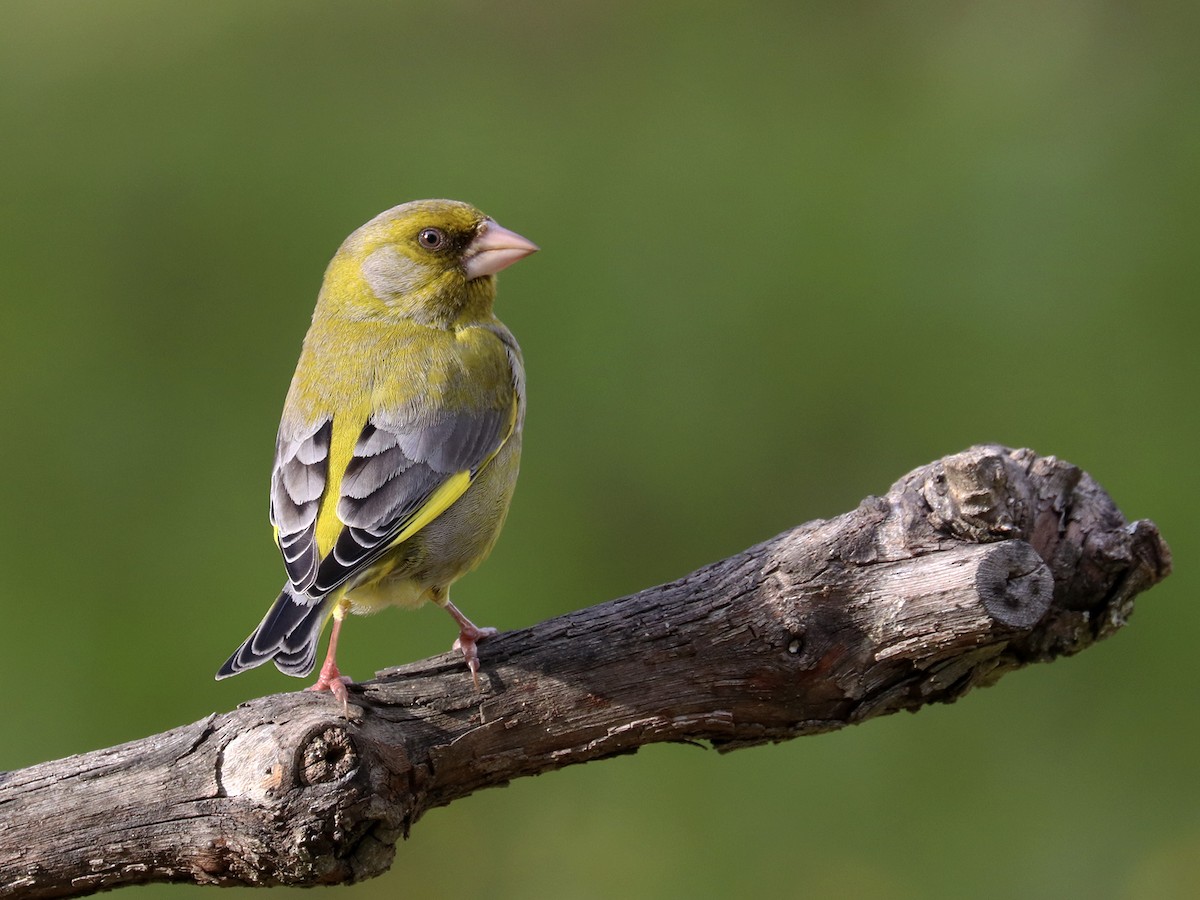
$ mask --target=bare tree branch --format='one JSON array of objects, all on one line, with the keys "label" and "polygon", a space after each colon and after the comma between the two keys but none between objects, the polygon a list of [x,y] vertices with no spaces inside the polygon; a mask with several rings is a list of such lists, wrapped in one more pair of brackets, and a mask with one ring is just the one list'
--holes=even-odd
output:
[{"label": "bare tree branch", "polygon": [[449,654],[390,670],[354,690],[348,720],[331,696],[297,693],[265,697],[187,726],[112,748],[0,775],[0,898],[72,897],[124,884],[177,881],[224,885],[321,884],[353,881],[379,874],[391,864],[397,841],[426,810],[515,778],[622,753],[656,741],[708,741],[721,751],[835,729],[875,716],[955,699],[1017,667],[1075,653],[1124,626],[1136,595],[1169,574],[1170,553],[1151,521],[1127,522],[1099,486],[1075,466],[1025,450],[977,447],[910,472],[883,498],[868,497],[858,508],[833,520],[812,522],[671,583],[490,639],[481,647],[484,687],[477,693],[459,658]]}]

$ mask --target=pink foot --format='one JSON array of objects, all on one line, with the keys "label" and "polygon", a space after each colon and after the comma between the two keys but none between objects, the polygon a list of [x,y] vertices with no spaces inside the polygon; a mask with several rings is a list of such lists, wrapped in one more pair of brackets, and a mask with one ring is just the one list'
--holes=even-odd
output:
[{"label": "pink foot", "polygon": [[478,673],[480,665],[476,646],[478,641],[498,634],[498,629],[490,627],[479,627],[475,625],[445,597],[441,602],[459,626],[460,632],[458,639],[452,644],[452,649],[461,651],[471,672],[476,689],[481,688]]},{"label": "pink foot", "polygon": [[349,677],[341,674],[333,661],[332,657],[328,657],[322,667],[316,683],[306,689],[314,692],[329,691],[336,699],[340,700],[343,706],[344,713],[348,712],[348,696],[347,685],[353,684],[353,680]]},{"label": "pink foot", "polygon": [[353,684],[353,680],[347,676],[341,674],[335,662],[336,647],[342,621],[342,616],[335,612],[334,621],[326,656],[316,683],[306,690],[317,692],[328,690],[336,699],[341,700],[344,715],[348,716],[348,696],[347,685]]},{"label": "pink foot", "polygon": [[481,628],[468,623],[469,627],[463,627],[457,640],[452,644],[452,649],[461,651],[472,675],[475,686],[479,690],[480,682],[478,673],[480,665],[477,650],[477,642],[497,634],[498,629],[490,627]]},{"label": "pink foot", "polygon": [[347,686],[354,683],[351,677],[339,674],[329,679],[322,673],[317,682],[305,690],[316,692],[328,691],[336,698],[340,700],[345,707],[348,703],[348,695]]}]

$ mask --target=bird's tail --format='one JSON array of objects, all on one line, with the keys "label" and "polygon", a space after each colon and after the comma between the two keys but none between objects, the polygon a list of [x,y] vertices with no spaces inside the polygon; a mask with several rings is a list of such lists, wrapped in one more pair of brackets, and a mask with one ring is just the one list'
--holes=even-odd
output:
[{"label": "bird's tail", "polygon": [[324,598],[314,600],[296,595],[289,584],[283,590],[258,626],[225,663],[215,676],[218,680],[229,677],[272,659],[280,672],[297,677],[305,677],[314,667],[317,647],[331,604]]}]

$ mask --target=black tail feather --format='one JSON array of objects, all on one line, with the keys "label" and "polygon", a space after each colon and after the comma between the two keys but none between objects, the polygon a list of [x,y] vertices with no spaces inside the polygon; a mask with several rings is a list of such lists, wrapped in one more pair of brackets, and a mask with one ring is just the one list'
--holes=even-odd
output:
[{"label": "black tail feather", "polygon": [[272,659],[280,672],[297,677],[303,677],[310,673],[315,663],[317,647],[326,618],[327,603],[322,600],[312,601],[294,594],[289,583],[281,593],[256,629],[223,665],[216,675],[217,680],[229,677]]}]

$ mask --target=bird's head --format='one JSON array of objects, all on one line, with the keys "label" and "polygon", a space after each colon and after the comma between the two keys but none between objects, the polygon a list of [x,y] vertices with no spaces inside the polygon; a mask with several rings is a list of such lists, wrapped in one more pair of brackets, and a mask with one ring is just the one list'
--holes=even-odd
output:
[{"label": "bird's head", "polygon": [[532,242],[501,226],[469,204],[445,199],[407,202],[378,215],[350,235],[334,257],[326,273],[321,302],[332,312],[353,318],[405,318],[445,328],[490,315],[495,293],[494,274],[539,249]]}]

